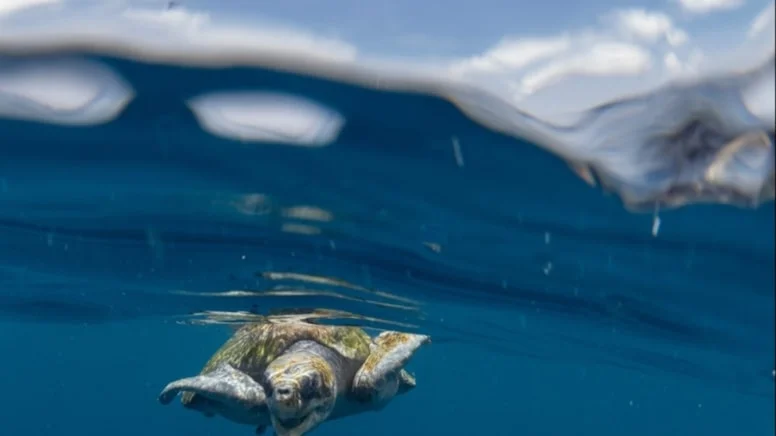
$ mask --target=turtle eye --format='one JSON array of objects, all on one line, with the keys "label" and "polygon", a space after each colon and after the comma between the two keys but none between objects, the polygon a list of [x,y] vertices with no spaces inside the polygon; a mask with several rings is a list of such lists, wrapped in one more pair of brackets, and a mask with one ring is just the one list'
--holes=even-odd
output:
[{"label": "turtle eye", "polygon": [[300,387],[300,396],[305,400],[309,400],[317,397],[320,386],[320,382],[317,376],[312,376],[310,377],[305,377],[302,381]]}]

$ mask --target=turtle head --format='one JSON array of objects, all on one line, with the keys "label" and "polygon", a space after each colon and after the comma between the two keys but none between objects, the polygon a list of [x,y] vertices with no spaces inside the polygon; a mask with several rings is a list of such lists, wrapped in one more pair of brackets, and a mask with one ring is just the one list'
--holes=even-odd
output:
[{"label": "turtle head", "polygon": [[305,352],[293,352],[279,357],[268,366],[265,373],[268,394],[267,403],[274,428],[278,435],[295,434],[304,434],[318,425],[328,417],[334,407],[337,389],[333,367],[323,358],[313,353]]}]

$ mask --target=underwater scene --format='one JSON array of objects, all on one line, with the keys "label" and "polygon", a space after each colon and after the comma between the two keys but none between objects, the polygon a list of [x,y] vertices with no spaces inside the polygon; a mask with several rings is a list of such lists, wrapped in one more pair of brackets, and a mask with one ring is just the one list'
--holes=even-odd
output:
[{"label": "underwater scene", "polygon": [[547,2],[292,0],[275,4],[230,0],[0,0],[0,318],[2,436],[474,435],[768,436],[775,433],[776,358],[774,272],[775,119],[774,2],[747,0],[649,0],[638,4]]}]

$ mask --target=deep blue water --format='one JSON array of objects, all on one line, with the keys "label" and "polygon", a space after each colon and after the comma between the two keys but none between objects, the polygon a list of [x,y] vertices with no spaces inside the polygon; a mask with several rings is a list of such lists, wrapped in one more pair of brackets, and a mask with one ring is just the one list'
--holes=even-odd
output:
[{"label": "deep blue water", "polygon": [[[3,357],[2,435],[250,435],[254,429],[157,403],[156,396],[168,381],[195,374],[233,330],[222,323],[226,311],[239,318],[285,310],[327,309],[348,312],[332,322],[423,332],[433,339],[410,364],[419,386],[384,410],[324,424],[315,434],[580,435],[772,435],[774,430],[774,209],[770,200],[756,208],[700,203],[659,211],[660,229],[653,235],[654,214],[629,211],[620,195],[584,184],[559,157],[526,140],[485,128],[447,101],[430,95],[375,89],[260,68],[214,68],[159,65],[109,56],[93,57],[132,85],[135,97],[116,119],[98,125],[70,125],[0,118],[0,350]],[[332,106],[348,121],[333,144],[316,148],[234,141],[205,132],[182,101],[214,89],[239,91],[260,89],[301,95]],[[672,191],[649,178],[650,193],[667,199]],[[334,278],[345,283],[300,280],[300,276]],[[306,291],[306,296],[277,295],[290,289]],[[451,136],[461,145],[457,153],[451,145]],[[236,289],[253,295],[228,296]]]}]

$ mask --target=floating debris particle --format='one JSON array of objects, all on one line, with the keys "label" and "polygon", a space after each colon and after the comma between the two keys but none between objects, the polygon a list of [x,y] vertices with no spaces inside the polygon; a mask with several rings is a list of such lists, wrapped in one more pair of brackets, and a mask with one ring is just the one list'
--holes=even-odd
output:
[{"label": "floating debris particle", "polygon": [[653,217],[652,234],[653,238],[657,236],[660,228],[661,221],[659,215],[659,203],[656,203],[654,212]]},{"label": "floating debris particle", "polygon": [[441,252],[441,248],[440,244],[431,242],[425,242],[424,240],[423,245],[425,246],[435,253],[439,253]]},{"label": "floating debris particle", "polygon": [[454,154],[455,159],[458,167],[463,167],[464,165],[464,161],[460,144],[457,138],[458,137],[452,137],[452,143]]},{"label": "floating debris particle", "polygon": [[146,231],[146,240],[149,247],[151,251],[154,261],[157,266],[163,261],[164,255],[164,247],[161,239],[158,233],[155,229],[149,228]]}]

